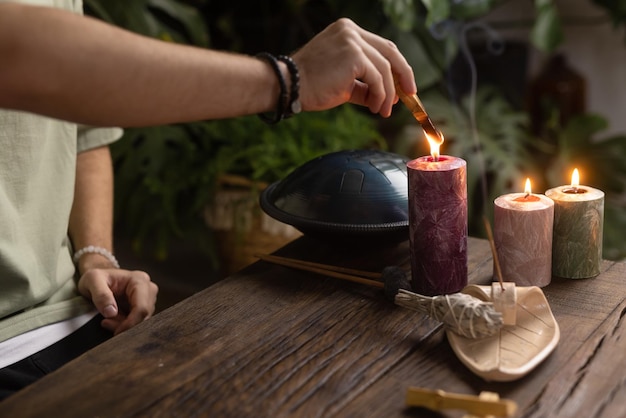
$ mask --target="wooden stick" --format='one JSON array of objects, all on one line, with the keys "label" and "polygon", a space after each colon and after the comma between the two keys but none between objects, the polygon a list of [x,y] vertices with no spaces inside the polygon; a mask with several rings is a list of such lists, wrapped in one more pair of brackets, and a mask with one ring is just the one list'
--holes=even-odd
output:
[{"label": "wooden stick", "polygon": [[491,399],[493,397],[479,397],[471,395],[448,393],[441,390],[433,390],[421,388],[411,387],[407,391],[405,402],[407,406],[416,406],[425,407],[432,410],[453,409],[460,409],[479,416],[485,416],[490,415],[504,417],[511,417],[517,412],[517,404],[510,400],[495,399]]},{"label": "wooden stick", "polygon": [[265,261],[284,266],[301,270],[308,271],[340,279],[368,285],[380,288],[384,288],[384,283],[380,281],[364,278],[363,276],[381,279],[383,274],[363,271],[340,267],[305,261],[278,256],[265,254],[255,254],[255,256]]},{"label": "wooden stick", "polygon": [[501,269],[493,236],[490,224],[486,217],[483,216],[483,220],[487,233],[488,238],[491,248],[492,254],[494,261],[496,270],[496,274],[502,289],[504,292],[504,283]]},{"label": "wooden stick", "polygon": [[326,270],[331,271],[349,274],[372,279],[381,279],[383,274],[376,272],[372,272],[359,270],[343,267],[324,264],[308,261],[273,255],[267,254],[255,254],[255,256],[266,261],[274,260],[281,261],[285,261],[305,266],[314,267]]},{"label": "wooden stick", "polygon": [[437,130],[426,112],[422,103],[417,94],[409,95],[402,90],[397,79],[394,74],[394,80],[396,91],[396,93],[405,106],[410,110],[414,117],[420,124],[425,132],[430,136],[433,141],[437,141],[440,146],[443,142],[442,134]]}]

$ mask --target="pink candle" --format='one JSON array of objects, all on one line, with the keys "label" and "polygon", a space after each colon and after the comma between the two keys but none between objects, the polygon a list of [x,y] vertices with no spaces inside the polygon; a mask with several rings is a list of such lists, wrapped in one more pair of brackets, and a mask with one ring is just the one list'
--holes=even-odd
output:
[{"label": "pink candle", "polygon": [[519,286],[537,286],[542,287],[547,285],[551,282],[552,259],[552,241],[554,210],[554,204],[552,200],[543,195],[532,194],[530,190],[530,181],[527,180],[526,192],[508,194],[498,197],[494,203],[494,240],[504,281],[514,282]]},{"label": "pink candle", "polygon": [[467,284],[467,203],[466,162],[460,158],[444,155],[439,155],[420,157],[407,163],[409,211],[409,231],[413,290],[417,293],[430,296],[460,292]]}]

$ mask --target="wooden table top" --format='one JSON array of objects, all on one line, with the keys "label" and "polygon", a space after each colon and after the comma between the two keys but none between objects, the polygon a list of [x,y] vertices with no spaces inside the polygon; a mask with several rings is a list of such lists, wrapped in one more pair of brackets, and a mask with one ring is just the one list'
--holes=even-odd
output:
[{"label": "wooden table top", "polygon": [[[626,301],[626,263],[604,261],[600,277],[583,280],[555,279],[543,290],[560,327],[561,339],[553,353],[531,373],[515,382],[488,383],[470,372],[454,355],[440,324],[419,313],[398,307],[386,301],[380,289],[260,262],[200,292],[125,333],[106,342],[0,404],[0,417],[212,416],[217,417],[382,417],[463,416],[459,411],[434,412],[404,405],[407,388],[414,386],[472,395],[489,390],[517,403],[520,417],[623,417],[626,403]],[[277,252],[286,256],[379,272],[386,264],[408,264],[408,242],[386,250],[364,250],[337,251],[304,237]],[[472,283],[489,283],[492,272],[492,261],[488,241],[469,238],[469,278]]]}]

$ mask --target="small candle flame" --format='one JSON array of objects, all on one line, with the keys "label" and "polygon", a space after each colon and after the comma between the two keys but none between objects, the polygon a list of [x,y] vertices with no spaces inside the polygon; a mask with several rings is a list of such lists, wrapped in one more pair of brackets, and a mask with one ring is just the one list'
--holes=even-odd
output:
[{"label": "small candle flame", "polygon": [[563,192],[569,194],[582,194],[587,193],[587,191],[584,187],[580,187],[579,173],[577,168],[573,170],[573,171],[571,179],[571,187],[567,187],[562,189]]},{"label": "small candle flame", "polygon": [[529,196],[531,193],[531,183],[529,178],[526,179],[526,180],[524,192],[526,196]]},{"label": "small candle flame", "polygon": [[579,173],[577,168],[576,167],[573,171],[571,179],[571,184],[572,188],[576,190],[580,184],[579,177]]},{"label": "small candle flame", "polygon": [[540,199],[537,195],[533,195],[531,191],[531,183],[529,178],[527,178],[525,184],[525,186],[524,195],[516,194],[516,196],[513,200],[517,202],[525,202],[523,203],[536,202],[540,200]]},{"label": "small candle flame", "polygon": [[434,161],[438,161],[439,160],[440,152],[440,146],[442,142],[443,144],[443,135],[441,139],[437,138],[433,138],[428,134],[426,134],[426,137],[430,145],[431,155]]}]

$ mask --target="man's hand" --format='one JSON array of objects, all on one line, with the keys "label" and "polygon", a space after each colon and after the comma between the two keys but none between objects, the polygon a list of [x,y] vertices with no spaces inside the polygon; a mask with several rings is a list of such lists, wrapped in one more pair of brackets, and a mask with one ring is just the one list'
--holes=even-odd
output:
[{"label": "man's hand", "polygon": [[301,86],[300,94],[303,110],[323,110],[339,105],[347,101],[368,107],[371,112],[387,117],[391,114],[392,106],[398,100],[393,79],[394,72],[406,94],[416,93],[416,88],[413,71],[394,43],[389,40],[367,31],[348,19],[342,18],[330,25],[294,54],[293,58],[300,68]]},{"label": "man's hand", "polygon": [[120,269],[106,269],[94,268],[86,271],[81,277],[78,283],[79,292],[92,301],[97,309],[105,318],[102,322],[102,326],[111,331],[116,335],[151,317],[155,310],[155,306],[158,289],[157,285],[152,282],[148,274],[142,271],[132,271]]}]

